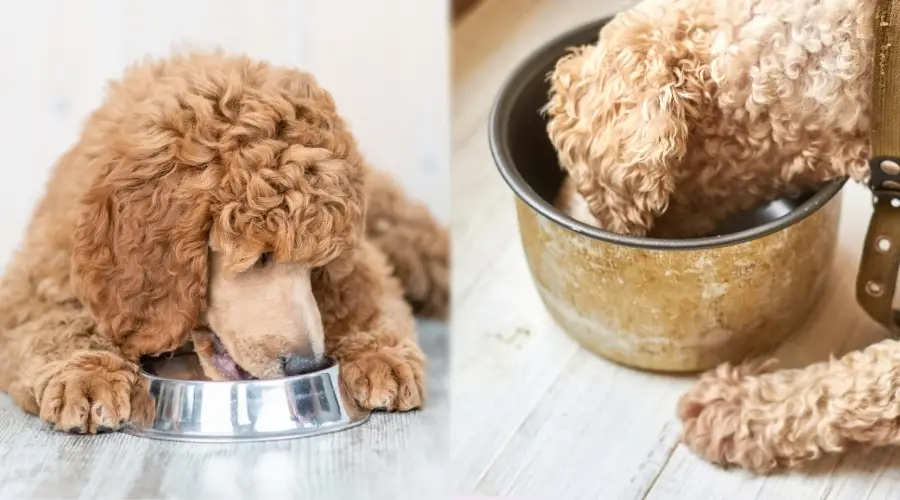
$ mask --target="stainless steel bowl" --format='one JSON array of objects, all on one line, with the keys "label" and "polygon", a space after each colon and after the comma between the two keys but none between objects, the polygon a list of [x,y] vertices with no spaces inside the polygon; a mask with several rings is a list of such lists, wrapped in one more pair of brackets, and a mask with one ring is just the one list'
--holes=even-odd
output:
[{"label": "stainless steel bowl", "polygon": [[179,441],[206,442],[242,442],[289,439],[318,435],[347,429],[363,423],[368,419],[369,413],[359,408],[341,389],[338,363],[331,358],[328,368],[308,374],[275,380],[225,381],[189,380],[179,374],[200,373],[198,362],[194,354],[182,354],[169,358],[160,358],[144,363],[142,374],[147,380],[149,394],[155,404],[155,413],[149,422],[127,422],[122,432],[140,437]]}]

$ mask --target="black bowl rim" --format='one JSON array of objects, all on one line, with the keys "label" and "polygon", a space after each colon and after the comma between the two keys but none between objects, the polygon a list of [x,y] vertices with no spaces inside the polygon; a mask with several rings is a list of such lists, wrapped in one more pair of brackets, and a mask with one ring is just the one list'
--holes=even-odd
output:
[{"label": "black bowl rim", "polygon": [[770,235],[800,222],[827,204],[842,188],[847,181],[846,177],[830,181],[796,208],[782,217],[752,228],[719,236],[683,239],[670,239],[630,236],[609,232],[578,221],[558,210],[538,195],[515,168],[508,142],[503,139],[506,135],[513,106],[520,96],[526,84],[536,77],[535,72],[547,63],[560,57],[571,45],[570,38],[575,34],[592,30],[597,32],[613,18],[605,17],[568,30],[540,46],[518,65],[503,84],[491,110],[489,118],[489,145],[495,164],[506,183],[521,200],[540,215],[578,234],[593,239],[633,248],[668,250],[696,250],[716,248],[743,243]]}]

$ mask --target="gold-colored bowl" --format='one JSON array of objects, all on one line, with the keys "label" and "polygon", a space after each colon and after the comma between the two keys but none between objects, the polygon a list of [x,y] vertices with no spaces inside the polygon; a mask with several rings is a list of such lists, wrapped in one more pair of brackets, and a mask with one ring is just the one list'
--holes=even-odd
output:
[{"label": "gold-colored bowl", "polygon": [[540,111],[548,96],[547,74],[569,47],[594,42],[605,19],[571,31],[538,50],[517,69],[505,84],[493,109],[490,126],[491,147],[497,167],[515,194],[522,242],[534,282],[549,312],[562,329],[587,349],[622,364],[657,371],[684,372],[702,371],[725,361],[737,362],[776,347],[809,318],[822,295],[836,246],[843,178],[797,199],[779,199],[727,221],[713,237],[677,240],[630,237],[607,232],[576,221],[551,205],[565,177],[546,132],[546,122]]}]

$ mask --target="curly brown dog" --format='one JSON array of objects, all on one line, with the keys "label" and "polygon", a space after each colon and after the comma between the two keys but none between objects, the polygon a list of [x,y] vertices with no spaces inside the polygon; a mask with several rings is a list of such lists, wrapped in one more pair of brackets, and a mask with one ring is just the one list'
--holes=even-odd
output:
[{"label": "curly brown dog", "polygon": [[424,207],[406,198],[395,183],[367,167],[330,94],[301,71],[216,52],[183,54],[136,64],[108,89],[107,99],[89,118],[77,143],[60,159],[22,245],[0,283],[0,385],[21,407],[66,432],[89,433],[118,429],[124,421],[145,416],[148,405],[137,374],[139,357],[172,351],[191,339],[206,375],[212,379],[272,378],[296,374],[316,367],[326,353],[338,359],[348,393],[365,408],[403,411],[421,406],[424,395],[424,357],[418,345],[411,303],[420,313],[443,318],[448,309],[448,234]]},{"label": "curly brown dog", "polygon": [[759,0],[647,0],[617,15],[601,30],[598,43],[576,48],[559,60],[551,77],[548,132],[568,177],[557,206],[577,219],[612,232],[640,236],[683,238],[707,235],[726,217],[776,197],[798,195],[834,178],[848,175],[862,181],[867,173],[871,68],[871,18],[875,1]]},{"label": "curly brown dog", "polygon": [[[570,178],[557,204],[581,220],[615,232],[642,235],[694,236],[708,231],[725,216],[765,200],[811,188],[824,181],[845,176],[860,181],[867,181],[870,146],[876,0],[648,0],[618,16],[603,29],[596,45],[578,48],[560,60],[552,77],[549,133]],[[726,364],[706,374],[680,400],[677,414],[684,423],[684,442],[708,461],[766,472],[782,467],[797,467],[824,454],[840,452],[852,444],[883,445],[900,443],[900,342],[887,340],[847,355],[801,368],[776,370],[773,363],[748,362],[737,367]]]}]

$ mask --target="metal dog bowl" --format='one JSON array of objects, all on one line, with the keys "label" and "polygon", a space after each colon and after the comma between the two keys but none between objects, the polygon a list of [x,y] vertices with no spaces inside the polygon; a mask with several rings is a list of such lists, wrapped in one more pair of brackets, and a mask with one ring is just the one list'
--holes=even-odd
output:
[{"label": "metal dog bowl", "polygon": [[502,89],[490,117],[490,143],[496,166],[515,194],[521,238],[531,274],[547,310],[564,331],[589,350],[626,365],[658,371],[693,372],[707,369],[725,361],[737,361],[776,347],[808,319],[822,295],[836,246],[843,178],[799,199],[780,199],[728,220],[713,237],[678,240],[632,237],[607,232],[575,220],[552,206],[564,178],[540,111],[548,100],[548,77],[558,59],[572,46],[594,43],[607,18],[576,29],[543,46],[516,69]]},{"label": "metal dog bowl", "polygon": [[272,380],[227,381],[185,380],[182,373],[201,373],[195,354],[181,354],[170,358],[159,358],[144,364],[142,374],[147,382],[149,394],[154,403],[155,412],[148,422],[131,421],[124,426],[123,432],[140,437],[179,441],[208,442],[243,442],[287,439],[311,436],[348,429],[365,422],[369,415],[343,394],[340,385],[338,364],[332,359],[328,368],[308,374]]}]

